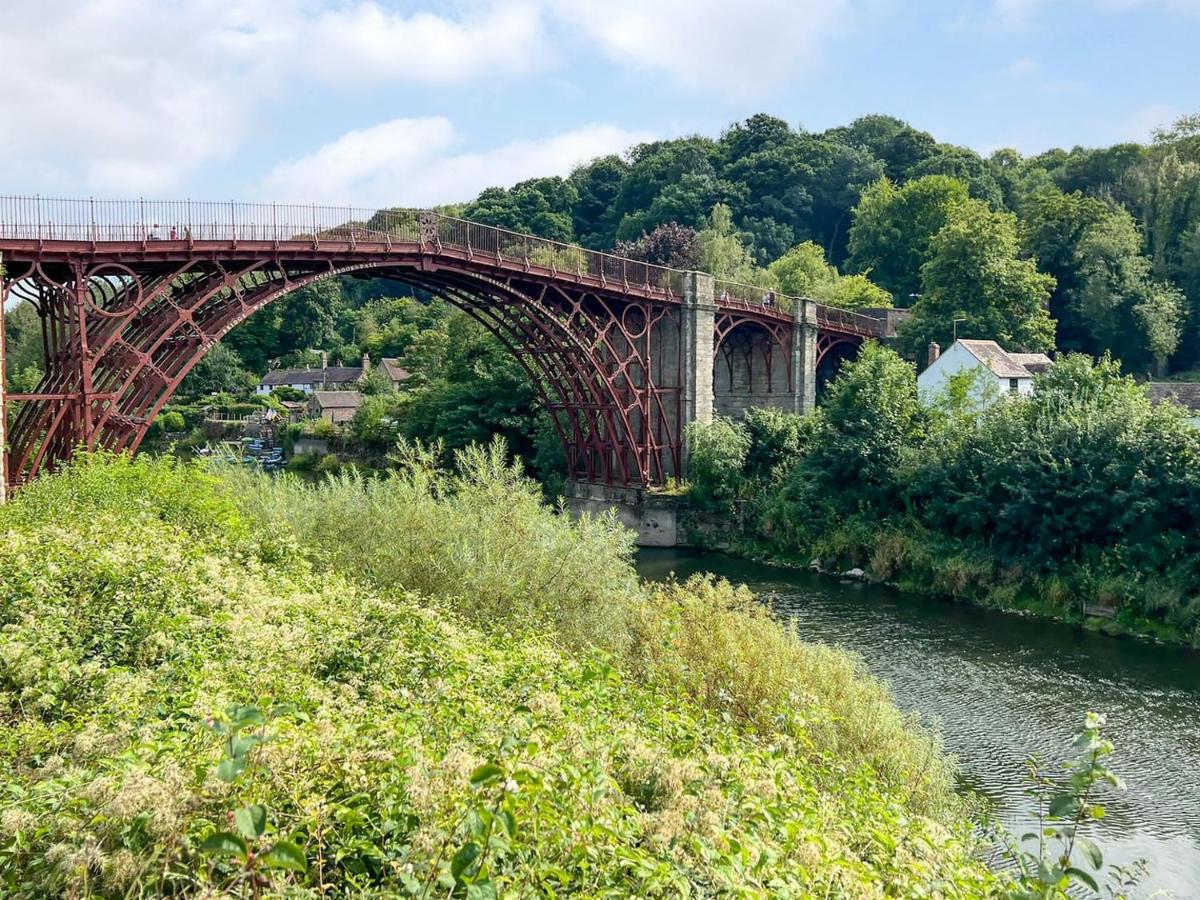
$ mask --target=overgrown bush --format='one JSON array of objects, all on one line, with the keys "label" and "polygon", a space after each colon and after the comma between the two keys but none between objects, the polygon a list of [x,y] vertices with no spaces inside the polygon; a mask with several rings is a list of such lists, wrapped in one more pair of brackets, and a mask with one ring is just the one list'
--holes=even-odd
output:
[{"label": "overgrown bush", "polygon": [[687,436],[689,447],[688,474],[695,503],[703,508],[718,509],[726,507],[736,496],[743,479],[743,473],[751,440],[742,426],[725,417],[716,417],[709,424],[690,423]]},{"label": "overgrown bush", "polygon": [[397,469],[373,480],[349,473],[312,485],[287,477],[268,479],[234,473],[236,492],[248,517],[267,528],[286,529],[332,571],[351,572],[382,589],[414,591],[481,626],[549,629],[572,647],[595,645],[619,652],[628,641],[628,598],[636,592],[631,536],[612,519],[586,519],[574,524],[545,505],[537,484],[524,476],[519,464],[511,462],[501,441],[484,448],[472,447],[456,452],[457,468],[449,472],[440,466],[441,449],[402,445],[396,459]]},{"label": "overgrown bush", "polygon": [[[834,650],[802,650],[767,615],[722,585],[669,586],[648,603],[626,563],[624,537],[609,523],[570,524],[536,503],[536,489],[516,478],[499,452],[476,451],[462,476],[436,474],[416,459],[400,475],[371,484],[343,478],[319,487],[241,478],[227,486],[199,470],[166,462],[90,459],[30,487],[0,513],[0,734],[0,892],[7,896],[464,896],[897,895],[988,896],[1001,886],[970,854],[961,823],[935,796],[919,798],[912,786],[943,763],[891,771],[900,746],[932,747],[902,728],[880,688]],[[592,617],[575,592],[625,605],[631,639],[620,657],[538,635],[572,631],[540,593],[572,603],[572,617]],[[584,560],[555,556],[571,534],[591,552],[591,582],[573,580]],[[754,676],[753,642],[772,648],[761,681]],[[389,541],[409,544],[371,570],[365,566]],[[424,578],[436,597],[405,590]],[[738,712],[732,717],[720,685],[727,682]],[[455,609],[488,625],[482,629],[457,620]],[[920,814],[923,807],[944,817],[949,829]],[[787,723],[773,723],[769,710],[786,711]],[[750,666],[731,668],[727,650]],[[444,554],[445,570],[424,574]]]}]

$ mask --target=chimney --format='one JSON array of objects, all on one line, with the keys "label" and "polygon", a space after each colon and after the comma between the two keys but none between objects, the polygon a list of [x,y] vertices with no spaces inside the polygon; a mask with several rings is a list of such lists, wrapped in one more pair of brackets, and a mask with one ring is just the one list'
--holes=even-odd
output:
[{"label": "chimney", "polygon": [[323,371],[328,368],[328,355],[326,350],[320,351],[321,366]]},{"label": "chimney", "polygon": [[361,362],[362,374],[363,376],[367,375],[370,369],[371,362],[370,359],[369,354],[364,352],[362,356]]},{"label": "chimney", "polygon": [[940,345],[936,342],[931,342],[928,347],[928,360],[927,365],[932,366],[937,361],[940,356]]}]

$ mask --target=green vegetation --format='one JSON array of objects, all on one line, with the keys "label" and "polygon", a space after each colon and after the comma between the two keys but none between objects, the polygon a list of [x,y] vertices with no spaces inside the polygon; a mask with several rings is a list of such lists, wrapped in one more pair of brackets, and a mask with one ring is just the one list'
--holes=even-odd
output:
[{"label": "green vegetation", "polygon": [[170,460],[83,458],[63,474],[40,479],[0,512],[0,720],[0,892],[12,897],[149,895],[675,896],[690,893],[760,896],[919,894],[977,897],[1001,891],[1001,881],[975,861],[950,769],[934,738],[896,712],[885,689],[844,653],[799,641],[743,592],[713,581],[640,587],[628,563],[629,539],[612,521],[571,522],[539,502],[539,491],[494,448],[460,454],[461,474],[441,472],[428,452],[406,450],[400,470],[384,479],[337,478],[317,486],[237,475],[232,483]]},{"label": "green vegetation", "polygon": [[773,411],[756,411],[742,424],[721,420],[689,433],[697,463],[691,470],[694,502],[733,523],[742,551],[805,564],[816,558],[829,571],[862,566],[872,578],[994,606],[1035,610],[1104,628],[1154,635],[1200,646],[1200,518],[1200,432],[1188,425],[1181,407],[1150,404],[1143,388],[1121,373],[1118,363],[1069,354],[1039,378],[1031,398],[1008,398],[982,411],[951,396],[932,409],[918,403],[914,368],[889,350],[869,344],[858,360],[847,364],[828,390],[824,407],[805,419]]}]

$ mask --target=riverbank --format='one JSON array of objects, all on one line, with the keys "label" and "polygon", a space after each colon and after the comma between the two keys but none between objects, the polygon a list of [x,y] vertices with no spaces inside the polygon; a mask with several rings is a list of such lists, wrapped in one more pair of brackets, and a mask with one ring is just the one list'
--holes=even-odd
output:
[{"label": "riverbank", "polygon": [[969,403],[969,392],[930,403],[919,399],[914,368],[889,350],[871,344],[830,383],[822,408],[804,418],[772,409],[751,409],[741,421],[719,419],[689,428],[689,503],[695,523],[680,522],[683,543],[733,550],[748,556],[839,572],[859,567],[871,579],[912,591],[1055,618],[1114,634],[1135,634],[1200,648],[1200,433],[1177,406],[1151,403],[1144,390],[1111,362],[1066,355],[1037,380],[1032,396],[1005,398],[981,410]]},{"label": "riverbank", "polygon": [[1110,589],[1098,588],[1090,573],[1063,569],[1053,576],[1043,577],[1007,567],[987,554],[925,532],[918,523],[910,522],[907,527],[863,522],[819,536],[807,547],[784,547],[758,533],[737,514],[719,515],[688,509],[686,495],[677,503],[677,548],[722,553],[778,568],[812,572],[836,580],[857,580],[886,586],[907,593],[1025,616],[1040,617],[1112,637],[1134,638],[1200,650],[1200,632],[1138,614]]}]

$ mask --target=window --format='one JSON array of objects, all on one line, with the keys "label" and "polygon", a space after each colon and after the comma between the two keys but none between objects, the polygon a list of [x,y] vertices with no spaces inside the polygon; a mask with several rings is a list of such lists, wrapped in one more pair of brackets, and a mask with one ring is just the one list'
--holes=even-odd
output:
[{"label": "window", "polygon": [[1012,393],[1016,393],[1019,389],[1019,378],[1009,378],[1009,391]]}]

